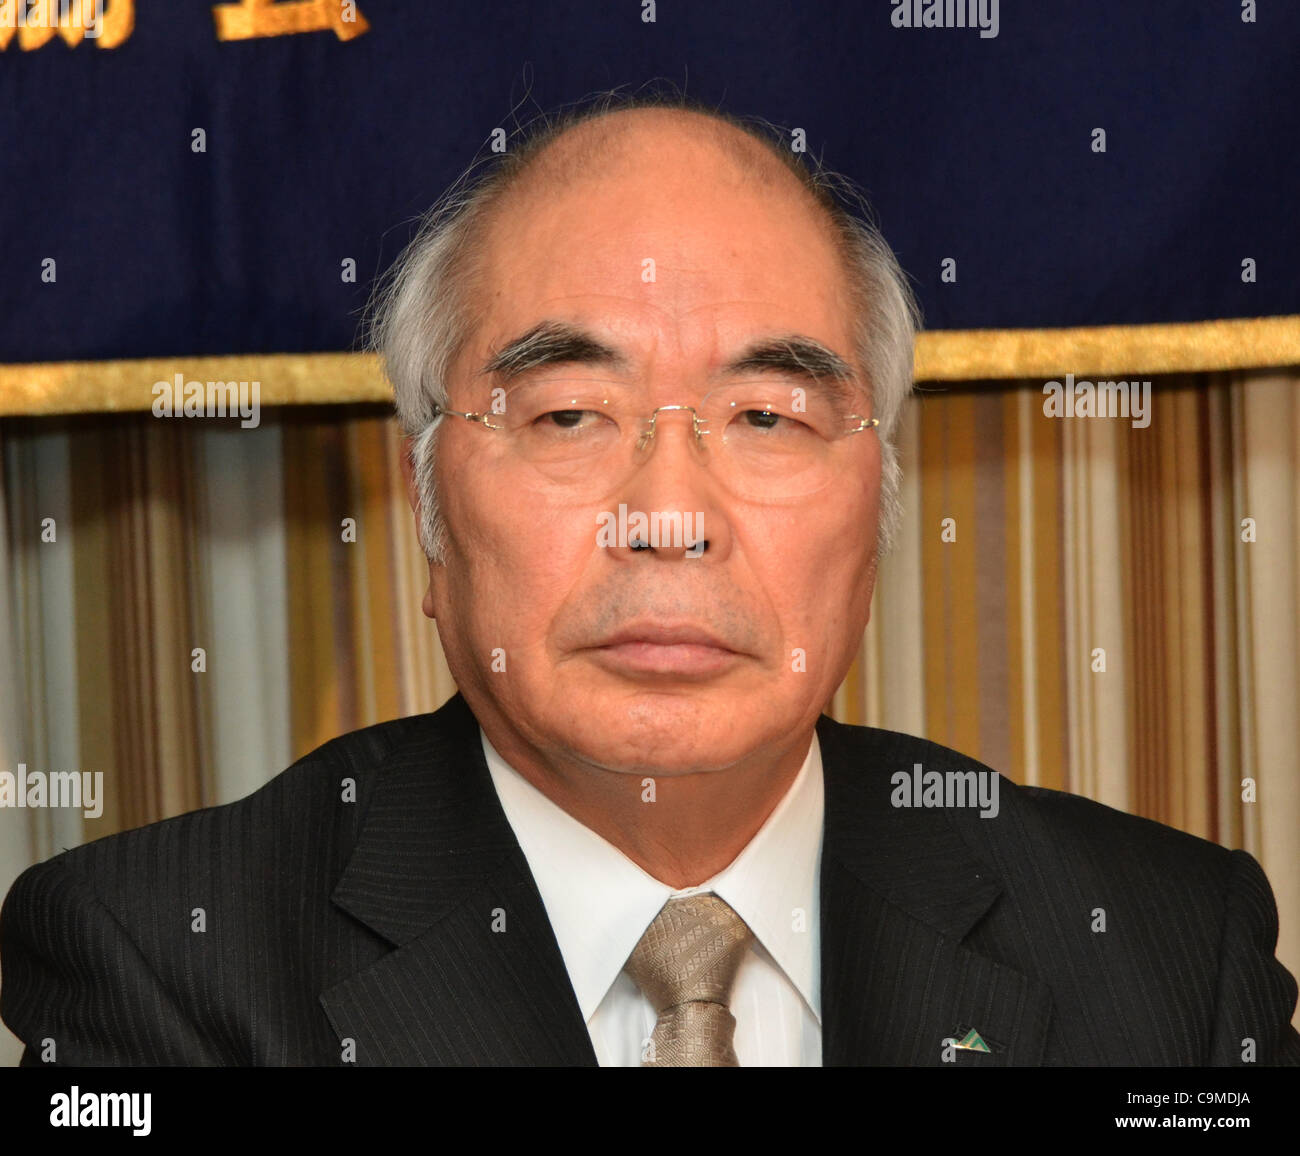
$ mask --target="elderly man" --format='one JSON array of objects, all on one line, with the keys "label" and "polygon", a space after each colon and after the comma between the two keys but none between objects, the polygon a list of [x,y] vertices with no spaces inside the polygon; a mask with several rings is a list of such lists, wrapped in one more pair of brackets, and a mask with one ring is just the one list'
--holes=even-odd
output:
[{"label": "elderly man", "polygon": [[959,753],[897,733],[838,725],[821,714],[851,663],[868,619],[877,563],[897,520],[898,468],[891,439],[910,381],[915,308],[889,248],[786,152],[754,129],[696,108],[629,105],[574,114],[536,135],[436,209],[383,288],[375,328],[408,438],[407,482],[430,572],[425,600],[461,692],[436,714],[374,726],[326,744],[246,800],[80,847],[26,873],[4,908],[4,1019],[28,1044],[26,1062],[146,1064],[1151,1065],[1300,1063],[1293,980],[1273,957],[1277,920],[1270,888],[1254,859],[1068,795],[1017,787]]}]

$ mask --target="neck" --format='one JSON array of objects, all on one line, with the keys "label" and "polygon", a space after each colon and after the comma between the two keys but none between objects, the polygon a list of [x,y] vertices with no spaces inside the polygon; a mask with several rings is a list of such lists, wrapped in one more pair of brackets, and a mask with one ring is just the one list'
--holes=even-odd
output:
[{"label": "neck", "polygon": [[611,771],[571,757],[546,758],[519,743],[511,733],[495,734],[485,726],[487,737],[502,758],[551,801],[613,845],[654,878],[675,889],[699,885],[728,866],[748,844],[791,787],[808,755],[813,735],[810,731],[777,750],[770,748],[723,770],[681,775],[652,775]]}]

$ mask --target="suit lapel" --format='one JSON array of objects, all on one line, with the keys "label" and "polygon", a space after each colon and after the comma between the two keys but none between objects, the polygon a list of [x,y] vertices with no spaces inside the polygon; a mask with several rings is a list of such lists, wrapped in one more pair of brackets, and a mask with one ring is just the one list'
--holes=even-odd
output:
[{"label": "suit lapel", "polygon": [[459,693],[429,719],[419,737],[391,753],[378,770],[361,834],[333,897],[333,902],[393,945],[394,950],[322,994],[321,1002],[341,1040],[354,1040],[358,1065],[595,1065],[595,1055],[550,923],[524,856],[500,806],[481,750],[477,722]]},{"label": "suit lapel", "polygon": [[[391,944],[393,951],[323,993],[320,1000],[341,1041],[353,1040],[359,1065],[593,1065],[597,1062],[564,963],[527,862],[497,800],[478,737],[477,722],[459,693],[379,766],[360,837],[333,897],[334,903]],[[1002,888],[941,810],[896,810],[889,805],[890,772],[913,767],[917,740],[883,731],[842,726],[823,716],[818,725],[825,780],[825,822],[821,874],[821,973],[824,1064],[832,1065],[924,1065],[944,1063],[944,1040],[973,1027],[994,1049],[990,1054],[946,1049],[958,1067],[1040,1064],[1052,1007],[1047,987],[961,942],[993,906]]]},{"label": "suit lapel", "polygon": [[[950,1062],[960,1067],[1040,1064],[1052,1009],[1047,986],[961,942],[989,911],[1003,889],[988,867],[973,854],[952,820],[940,809],[896,809],[890,805],[891,773],[915,764],[919,740],[881,730],[845,727],[823,716],[818,725],[825,780],[825,823],[821,877],[821,956],[823,1056],[824,1065],[930,1065]],[[974,1028],[993,1050],[985,1053],[947,1047],[943,1042]],[[936,767],[941,748],[926,748],[926,770]]]}]

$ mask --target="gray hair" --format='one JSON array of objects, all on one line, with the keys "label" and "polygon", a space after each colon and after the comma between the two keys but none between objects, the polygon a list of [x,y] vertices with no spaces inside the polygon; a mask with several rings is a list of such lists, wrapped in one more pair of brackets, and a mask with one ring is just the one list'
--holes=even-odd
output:
[{"label": "gray hair", "polygon": [[404,432],[415,439],[410,452],[421,510],[420,542],[426,556],[436,564],[445,561],[446,538],[434,484],[435,434],[442,421],[436,407],[449,404],[446,378],[470,333],[468,260],[490,210],[547,146],[574,127],[627,108],[679,108],[741,131],[790,171],[827,217],[847,272],[857,319],[855,352],[869,382],[882,452],[881,503],[877,542],[877,559],[891,550],[901,515],[901,471],[894,439],[904,400],[913,389],[913,339],[921,324],[920,310],[903,271],[875,223],[869,202],[847,177],[805,160],[788,145],[792,134],[758,117],[737,117],[688,100],[678,93],[623,94],[613,91],[520,128],[504,153],[487,153],[474,161],[422,218],[415,237],[376,286],[368,309],[367,346],[379,354],[394,391],[396,412]]}]

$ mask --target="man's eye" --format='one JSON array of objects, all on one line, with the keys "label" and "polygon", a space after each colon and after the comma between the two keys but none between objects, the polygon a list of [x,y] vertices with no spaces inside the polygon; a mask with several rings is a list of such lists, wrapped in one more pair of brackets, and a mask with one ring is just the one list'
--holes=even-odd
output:
[{"label": "man's eye", "polygon": [[741,419],[747,427],[761,431],[767,431],[780,430],[783,422],[788,428],[787,432],[795,432],[802,423],[770,409],[750,409],[742,412]]},{"label": "man's eye", "polygon": [[777,423],[778,416],[769,410],[749,410],[744,413],[750,424],[756,427],[768,429],[773,428]]},{"label": "man's eye", "polygon": [[567,430],[583,428],[584,420],[598,416],[593,411],[585,410],[560,410],[545,413],[538,420],[543,426]]}]

